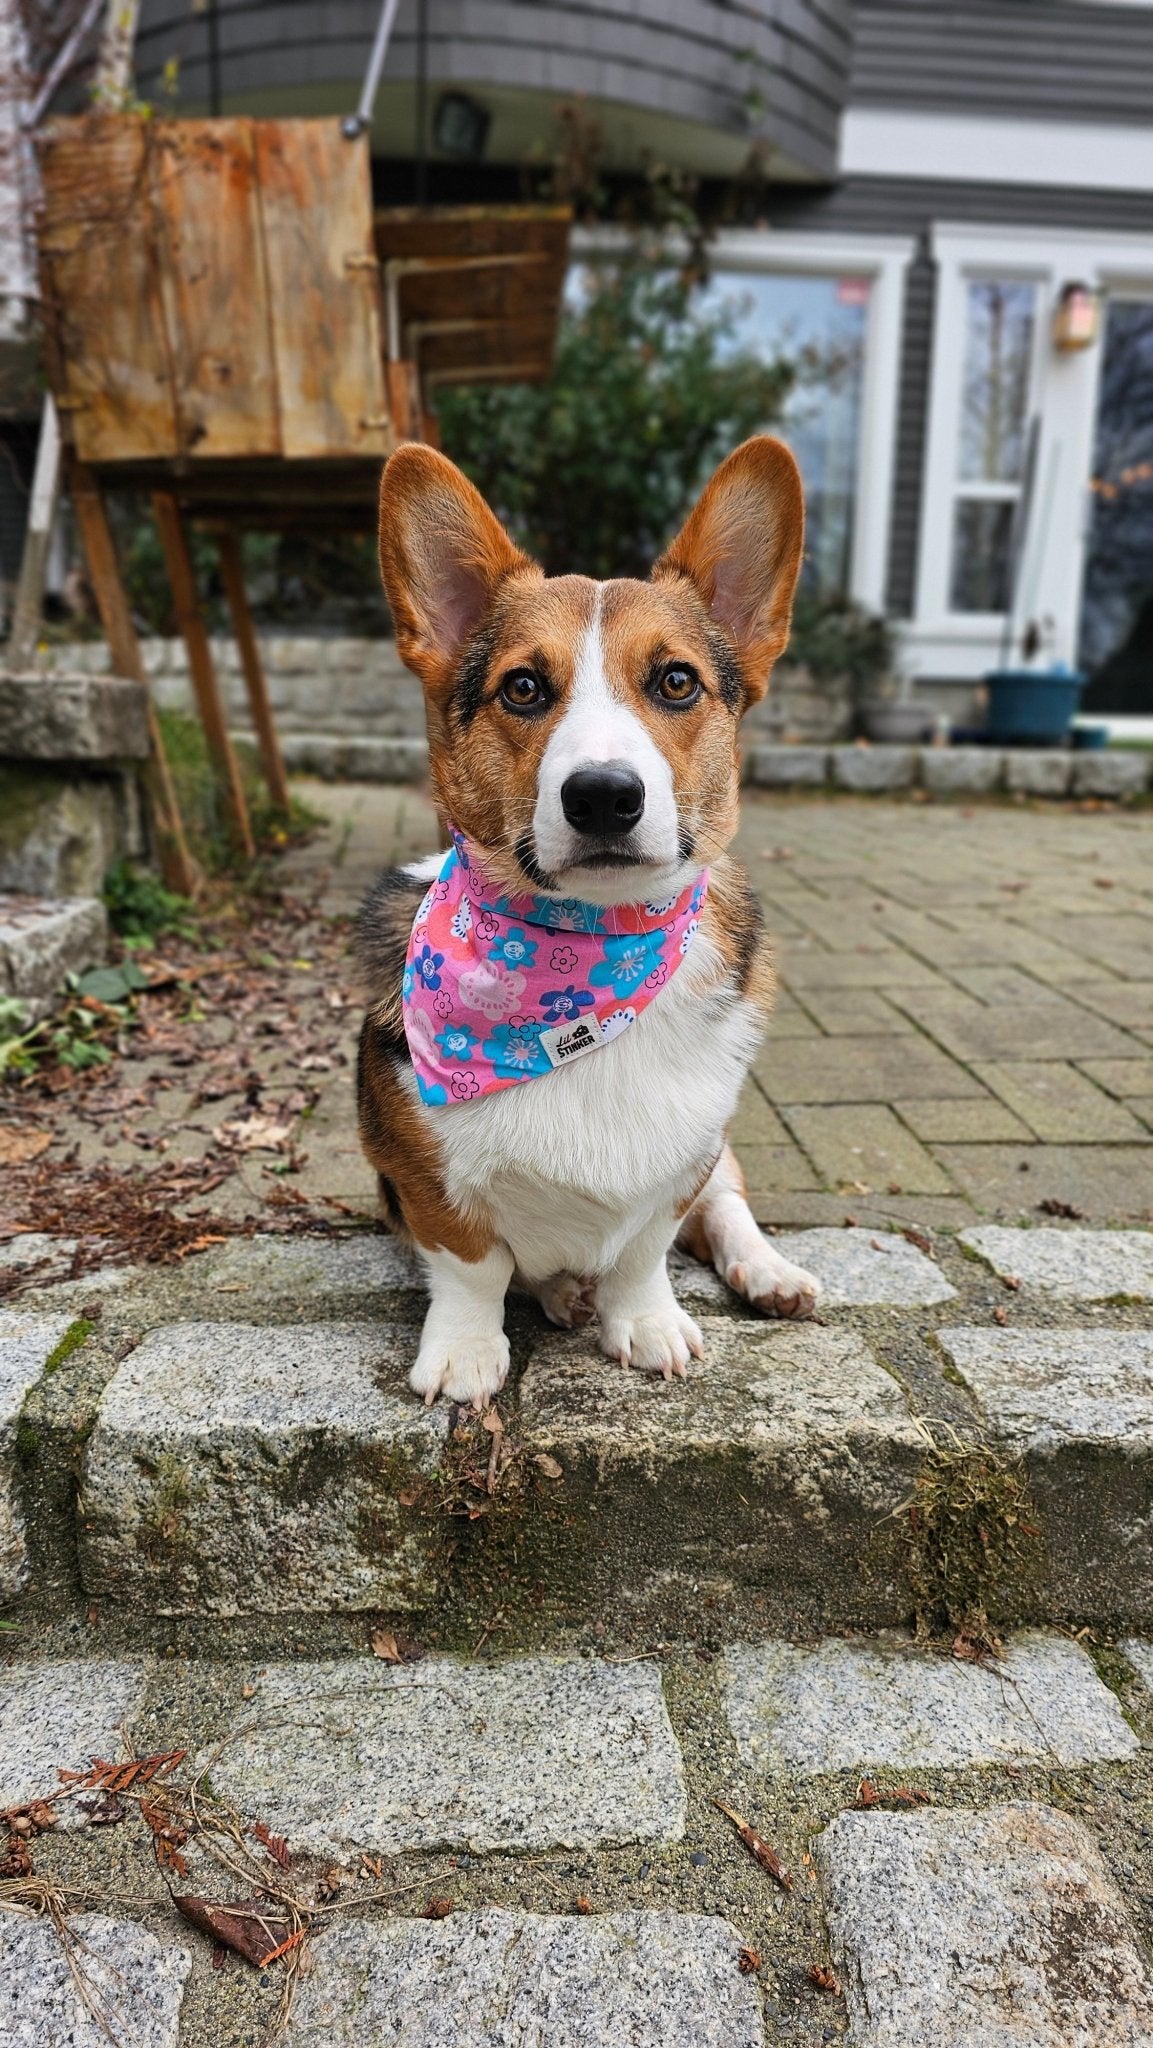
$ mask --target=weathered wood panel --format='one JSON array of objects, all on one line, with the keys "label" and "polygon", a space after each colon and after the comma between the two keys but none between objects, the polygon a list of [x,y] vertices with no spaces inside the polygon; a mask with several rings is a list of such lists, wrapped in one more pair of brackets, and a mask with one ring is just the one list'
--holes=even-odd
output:
[{"label": "weathered wood panel", "polygon": [[282,450],[286,456],[386,455],[390,447],[382,374],[378,270],[374,259],[370,163],[367,137],[348,140],[336,120],[255,123],[255,142],[279,395]]},{"label": "weathered wood panel", "polygon": [[41,250],[55,393],[81,459],[90,462],[171,457],[178,451],[177,425],[150,219],[147,122],[130,117],[95,115],[51,124],[40,143],[45,198]]},{"label": "weathered wood panel", "polygon": [[157,218],[162,291],[173,362],[181,449],[202,457],[271,455],[280,451],[280,436],[275,373],[251,120],[166,121],[157,125],[151,181]]}]

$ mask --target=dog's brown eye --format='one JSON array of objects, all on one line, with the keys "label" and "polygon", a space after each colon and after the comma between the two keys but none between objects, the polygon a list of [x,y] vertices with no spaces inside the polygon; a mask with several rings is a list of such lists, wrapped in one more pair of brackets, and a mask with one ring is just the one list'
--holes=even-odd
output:
[{"label": "dog's brown eye", "polygon": [[500,700],[510,710],[523,712],[542,708],[545,702],[545,691],[539,679],[529,670],[514,670],[503,679],[499,693]]},{"label": "dog's brown eye", "polygon": [[663,702],[682,708],[694,703],[701,694],[701,685],[694,671],[687,667],[674,665],[664,671],[656,683],[656,694]]}]

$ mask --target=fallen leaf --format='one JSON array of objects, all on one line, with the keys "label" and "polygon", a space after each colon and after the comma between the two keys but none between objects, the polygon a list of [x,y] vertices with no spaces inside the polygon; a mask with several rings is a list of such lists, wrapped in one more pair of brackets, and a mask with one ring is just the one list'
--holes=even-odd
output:
[{"label": "fallen leaf", "polygon": [[875,1784],[872,1780],[862,1779],[858,1784],[857,1795],[853,1803],[855,1809],[869,1809],[880,1803],[881,1796]]},{"label": "fallen leaf", "polygon": [[189,1895],[173,1895],[173,1903],[180,1913],[211,1940],[236,1952],[255,1968],[261,1968],[265,1957],[286,1939],[290,1930],[287,1915],[260,1898],[239,1902],[220,1903]]},{"label": "fallen leaf", "polygon": [[336,1897],[340,1891],[350,1880],[350,1874],[335,1864],[322,1874],[317,1883],[316,1896],[318,1902],[325,1903]]},{"label": "fallen leaf", "polygon": [[591,1914],[593,1910],[592,1904],[586,1895],[580,1894],[575,1897],[573,1902],[574,1910],[581,1915]]},{"label": "fallen leaf", "polygon": [[738,1969],[742,1975],[749,1975],[754,1974],[762,1968],[762,1958],[759,1951],[749,1946],[741,1946],[738,1955]]},{"label": "fallen leaf", "polygon": [[48,1149],[54,1140],[51,1133],[33,1128],[14,1126],[0,1126],[0,1165],[23,1164],[35,1159]]},{"label": "fallen leaf", "polygon": [[551,1480],[557,1480],[563,1477],[563,1467],[557,1459],[548,1453],[534,1454],[533,1462],[542,1475]]},{"label": "fallen leaf", "polygon": [[380,1629],[373,1632],[371,1639],[371,1647],[374,1656],[388,1662],[402,1665],[414,1663],[421,1660],[425,1654],[423,1647],[417,1642],[401,1633]]},{"label": "fallen leaf", "polygon": [[65,1783],[78,1783],[92,1789],[99,1788],[112,1793],[119,1793],[152,1783],[154,1779],[168,1774],[188,1753],[183,1749],[119,1763],[114,1763],[95,1758],[88,1773],[76,1773],[60,1770],[59,1775]]},{"label": "fallen leaf", "polygon": [[1057,1218],[1068,1220],[1082,1220],[1084,1213],[1073,1205],[1057,1198],[1047,1197],[1040,1201],[1037,1206],[1039,1212]]},{"label": "fallen leaf", "polygon": [[793,1890],[793,1880],[791,1874],[785,1869],[775,1851],[755,1830],[750,1823],[724,1802],[714,1798],[713,1804],[729,1818],[750,1853],[785,1891]]},{"label": "fallen leaf", "polygon": [[261,1821],[254,1824],[252,1831],[254,1837],[266,1850],[272,1859],[280,1868],[287,1869],[291,1867],[291,1858],[286,1839],[272,1833],[266,1824]]},{"label": "fallen leaf", "polygon": [[416,1917],[433,1921],[438,1921],[447,1917],[453,1910],[454,1902],[451,1898],[433,1895],[429,1898],[424,1907],[417,1912]]},{"label": "fallen leaf", "polygon": [[809,1981],[817,1988],[835,1996],[841,1996],[841,1987],[839,1981],[831,1967],[820,1964],[812,1964],[807,1973]]},{"label": "fallen leaf", "polygon": [[927,1256],[934,1256],[932,1241],[922,1232],[913,1227],[909,1226],[901,1229],[900,1234],[903,1238]]}]

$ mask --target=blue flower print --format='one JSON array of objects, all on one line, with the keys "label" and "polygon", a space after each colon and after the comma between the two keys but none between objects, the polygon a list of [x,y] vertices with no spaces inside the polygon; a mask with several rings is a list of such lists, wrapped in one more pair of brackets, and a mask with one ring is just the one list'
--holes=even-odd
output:
[{"label": "blue flower print", "polygon": [[417,977],[416,970],[413,964],[407,963],[404,969],[402,979],[402,998],[406,1001],[411,998],[416,982]]},{"label": "blue flower print", "polygon": [[448,1103],[448,1095],[443,1084],[426,1081],[417,1069],[416,1071],[417,1083],[421,1101],[428,1106],[439,1106]]},{"label": "blue flower print", "polygon": [[441,987],[441,980],[439,970],[444,964],[444,954],[434,953],[430,945],[425,944],[414,958],[413,966],[417,975],[427,990],[435,991]]},{"label": "blue flower print", "polygon": [[542,1025],[538,1020],[519,1018],[496,1027],[484,1043],[483,1056],[492,1063],[494,1073],[501,1078],[518,1079],[551,1071],[549,1061],[539,1042]]},{"label": "blue flower print", "polygon": [[533,921],[551,930],[593,934],[602,929],[603,912],[596,905],[588,905],[577,899],[561,899],[533,896]]},{"label": "blue flower print", "polygon": [[545,1010],[545,1023],[550,1026],[555,1025],[564,1020],[578,1018],[582,1010],[593,1005],[594,998],[590,991],[577,989],[570,983],[563,991],[543,992],[540,1001]]},{"label": "blue flower print", "polygon": [[510,972],[533,968],[538,943],[530,939],[523,928],[514,925],[502,936],[497,936],[487,955],[490,960],[500,960]]},{"label": "blue flower print", "polygon": [[478,1042],[477,1036],[462,1024],[454,1024],[437,1034],[436,1040],[445,1061],[467,1062],[472,1056],[473,1050]]},{"label": "blue flower print", "polygon": [[631,995],[661,963],[664,934],[657,932],[606,938],[604,942],[604,958],[590,971],[589,980],[595,986],[610,986],[618,999]]}]

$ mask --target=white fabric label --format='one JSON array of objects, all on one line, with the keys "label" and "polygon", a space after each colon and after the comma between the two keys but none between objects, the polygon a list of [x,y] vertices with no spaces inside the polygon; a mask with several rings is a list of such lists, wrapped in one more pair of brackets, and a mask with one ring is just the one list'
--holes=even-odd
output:
[{"label": "white fabric label", "polygon": [[539,1043],[554,1068],[559,1067],[607,1042],[601,1025],[596,1017],[591,1017],[540,1031]]}]

